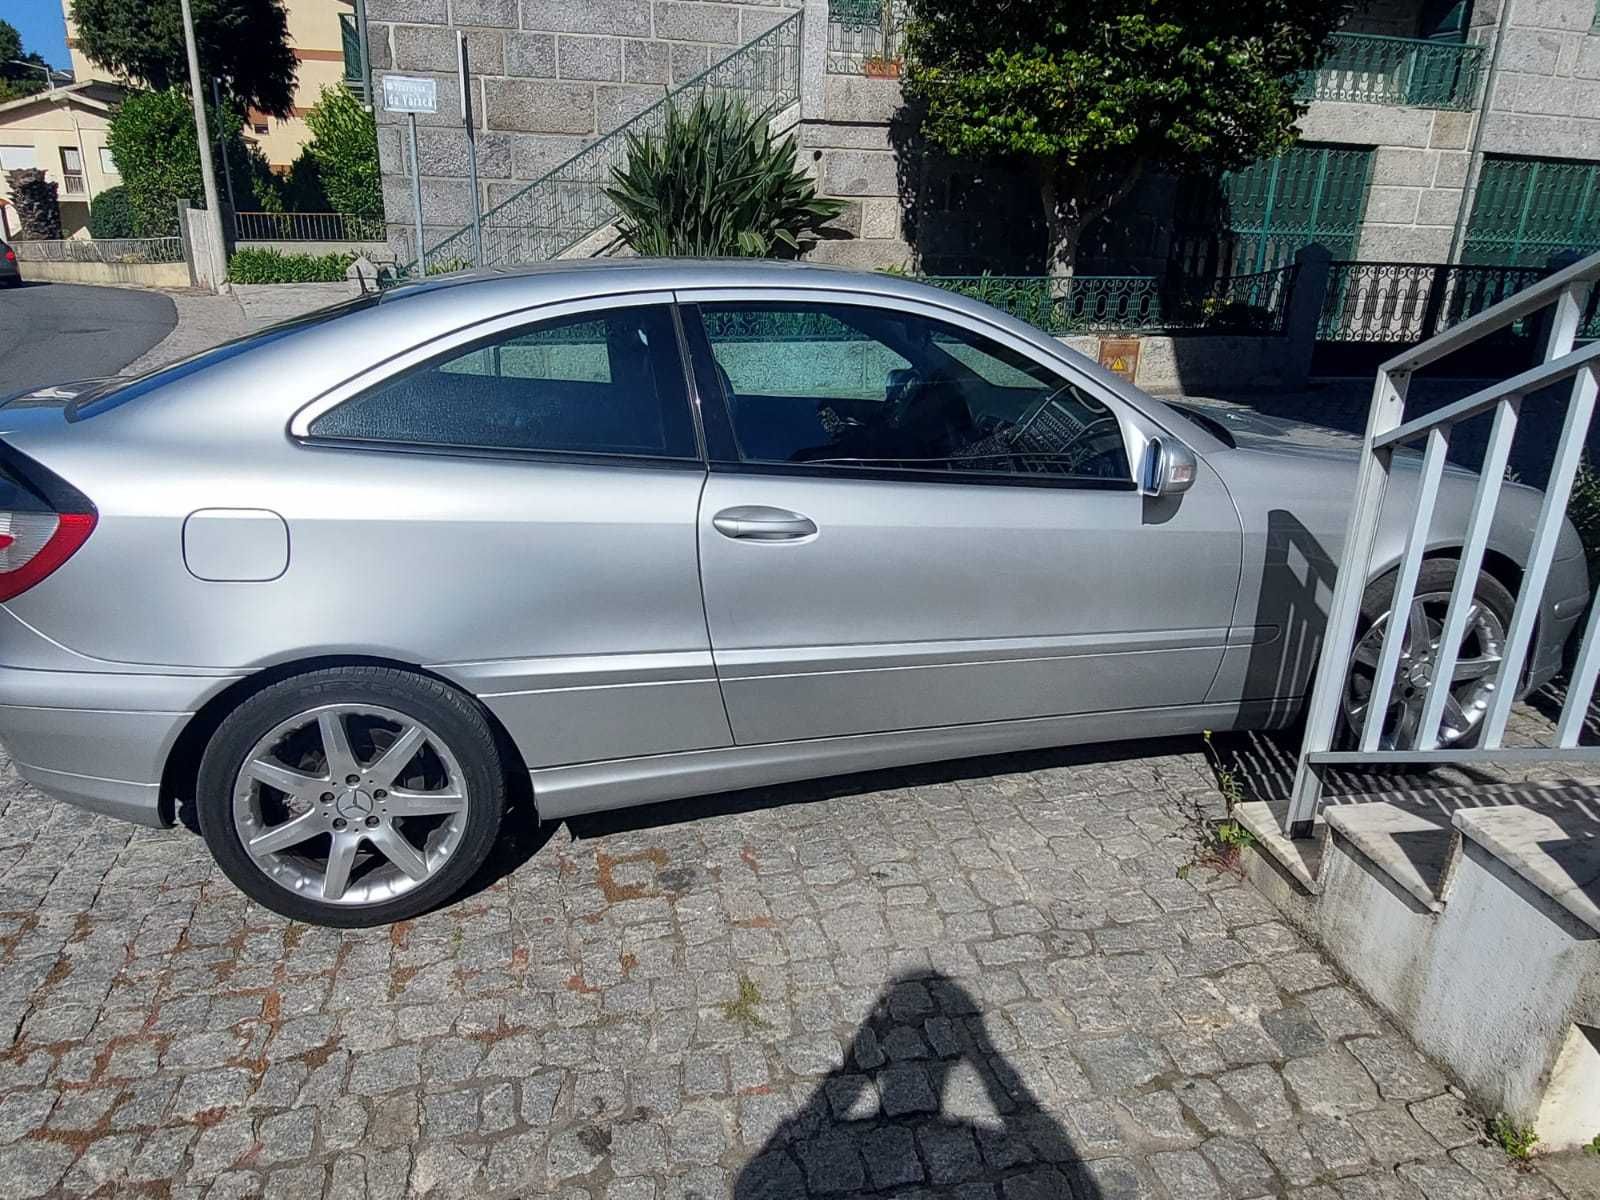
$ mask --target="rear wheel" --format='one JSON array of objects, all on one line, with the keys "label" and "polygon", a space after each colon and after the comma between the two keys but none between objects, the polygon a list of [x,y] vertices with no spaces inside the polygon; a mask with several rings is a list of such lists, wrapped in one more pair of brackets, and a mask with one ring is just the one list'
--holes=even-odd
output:
[{"label": "rear wheel", "polygon": [[505,804],[505,783],[493,732],[473,702],[440,682],[393,669],[351,666],[314,672],[277,683],[250,698],[222,722],[201,760],[196,810],[204,838],[223,871],[245,894],[287,917],[338,927],[376,925],[414,916],[451,898],[483,864],[497,835]]},{"label": "rear wheel", "polygon": [[[1466,747],[1477,743],[1496,682],[1515,598],[1488,572],[1480,572],[1451,680],[1439,732],[1439,745]],[[1445,617],[1458,566],[1454,559],[1429,559],[1422,564],[1413,602],[1404,616],[1406,624],[1399,665],[1386,712],[1380,746],[1385,749],[1415,748],[1429,685],[1438,656]],[[1353,746],[1363,728],[1383,640],[1389,626],[1397,574],[1391,573],[1367,586],[1354,651],[1343,698],[1344,742]]]}]

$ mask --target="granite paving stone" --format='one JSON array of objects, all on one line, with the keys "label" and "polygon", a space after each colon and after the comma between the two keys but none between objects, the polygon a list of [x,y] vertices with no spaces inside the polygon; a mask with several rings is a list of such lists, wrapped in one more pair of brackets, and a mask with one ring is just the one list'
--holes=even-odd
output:
[{"label": "granite paving stone", "polygon": [[1515,1171],[1481,1136],[1483,1116],[1236,874],[1194,866],[1190,797],[1215,787],[1200,743],[1178,740],[919,768],[691,801],[524,830],[497,870],[448,907],[385,929],[335,930],[299,926],[247,901],[222,877],[191,832],[141,829],[55,804],[0,768],[0,1196],[298,1197],[683,1200],[872,1196],[898,1200],[1515,1200],[1585,1196],[1593,1176],[1565,1159]]}]

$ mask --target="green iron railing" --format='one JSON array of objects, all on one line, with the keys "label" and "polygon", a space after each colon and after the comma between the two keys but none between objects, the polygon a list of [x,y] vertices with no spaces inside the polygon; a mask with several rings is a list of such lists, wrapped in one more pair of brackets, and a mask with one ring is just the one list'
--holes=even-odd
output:
[{"label": "green iron railing", "polygon": [[1280,155],[1216,178],[1190,177],[1181,186],[1179,211],[1186,219],[1175,254],[1184,278],[1205,279],[1252,275],[1288,266],[1299,248],[1318,242],[1337,258],[1353,259],[1364,214],[1373,153],[1370,149],[1299,144]]},{"label": "green iron railing", "polygon": [[1465,110],[1472,108],[1477,99],[1486,59],[1482,45],[1343,32],[1332,37],[1328,55],[1317,69],[1307,74],[1297,94],[1301,99],[1338,101]]},{"label": "green iron railing", "polygon": [[353,13],[339,13],[343,65],[343,81],[345,86],[365,102],[365,82],[362,69],[362,45],[358,23]]},{"label": "green iron railing", "polygon": [[[483,266],[549,261],[612,222],[617,210],[603,190],[613,182],[613,169],[626,162],[629,135],[641,136],[661,131],[672,103],[704,91],[736,92],[755,110],[775,115],[799,99],[800,11],[669,93],[649,108],[603,136],[484,214],[482,222]],[[427,248],[426,261],[428,274],[473,266],[473,236],[470,224]],[[405,275],[418,274],[415,260],[402,269]]]},{"label": "green iron railing", "polygon": [[1492,157],[1484,159],[1464,239],[1462,257],[1468,263],[1545,268],[1554,255],[1564,252],[1585,255],[1600,250],[1600,163]]},{"label": "green iron railing", "polygon": [[889,76],[898,75],[903,52],[903,38],[905,11],[903,0],[829,0],[826,58],[826,72],[836,74],[869,74]]},{"label": "green iron railing", "polygon": [[922,276],[918,280],[982,301],[1053,334],[1116,332],[1194,332],[1281,335],[1297,268],[1291,267],[1201,285],[1153,276],[1075,276],[1064,283],[1040,276]]}]

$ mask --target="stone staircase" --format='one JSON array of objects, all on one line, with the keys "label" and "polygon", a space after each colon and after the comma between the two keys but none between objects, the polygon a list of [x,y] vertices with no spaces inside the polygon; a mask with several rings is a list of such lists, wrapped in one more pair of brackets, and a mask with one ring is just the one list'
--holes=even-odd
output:
[{"label": "stone staircase", "polygon": [[[613,247],[616,210],[604,189],[611,185],[613,169],[626,161],[629,139],[657,132],[664,125],[669,108],[705,92],[728,92],[741,96],[752,111],[768,113],[774,132],[784,132],[799,121],[802,12],[796,12],[694,77],[666,93],[660,101],[600,137],[487,212],[482,217],[482,261],[474,264],[476,253],[472,228],[469,224],[428,246],[425,258],[428,273],[466,268],[508,266],[605,253]],[[414,260],[401,269],[406,276],[421,274]]]},{"label": "stone staircase", "polygon": [[1587,1144],[1600,1133],[1600,791],[1591,783],[1527,782],[1382,795],[1326,806],[1310,840],[1291,841],[1282,834],[1283,804],[1259,801],[1240,804],[1233,814],[1257,839],[1244,861],[1250,878],[1292,924],[1320,943],[1335,963],[1431,1057],[1448,1071],[1480,1108],[1537,1130],[1542,1148],[1563,1149]]}]

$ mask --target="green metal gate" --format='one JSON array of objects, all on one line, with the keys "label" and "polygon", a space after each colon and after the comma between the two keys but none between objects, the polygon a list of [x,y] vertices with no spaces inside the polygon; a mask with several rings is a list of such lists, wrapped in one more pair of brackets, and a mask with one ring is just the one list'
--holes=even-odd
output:
[{"label": "green metal gate", "polygon": [[1352,259],[1364,213],[1373,152],[1365,148],[1298,145],[1279,156],[1221,176],[1221,180],[1191,181],[1185,186],[1181,210],[1201,219],[1186,235],[1180,257],[1185,272],[1200,276],[1252,274],[1285,267],[1300,248],[1317,241],[1327,247],[1335,259]]},{"label": "green metal gate", "polygon": [[1566,249],[1588,254],[1600,249],[1600,163],[1492,157],[1484,159],[1463,245],[1462,261],[1471,264],[1544,267],[1552,256]]}]

